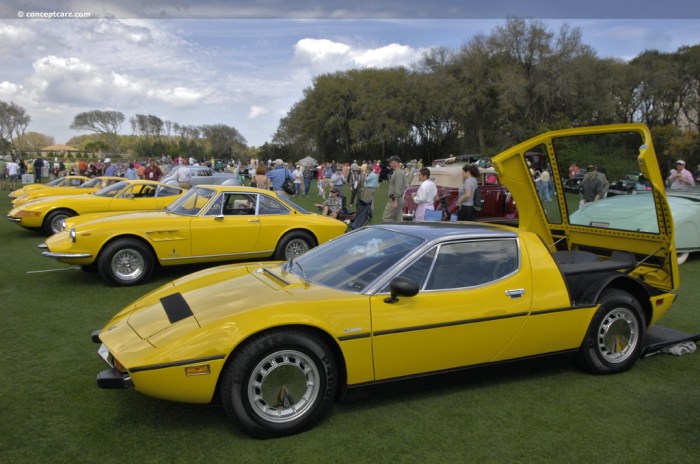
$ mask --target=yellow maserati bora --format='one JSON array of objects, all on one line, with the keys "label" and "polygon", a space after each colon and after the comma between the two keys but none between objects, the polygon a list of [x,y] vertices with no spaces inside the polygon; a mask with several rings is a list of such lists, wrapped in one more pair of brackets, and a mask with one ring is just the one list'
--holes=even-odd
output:
[{"label": "yellow maserati bora", "polygon": [[[596,374],[614,374],[630,369],[639,357],[647,329],[661,318],[673,303],[679,285],[671,216],[649,131],[645,126],[625,124],[549,132],[518,145],[492,158],[500,180],[515,196],[520,214],[519,229],[480,223],[431,223],[379,224],[354,231],[286,262],[231,265],[201,271],[166,284],[123,309],[92,337],[109,367],[96,377],[100,388],[131,388],[156,398],[193,403],[222,402],[228,415],[253,437],[276,437],[305,431],[321,419],[344,388],[555,353],[573,353],[584,368]],[[636,168],[651,182],[657,226],[640,231],[570,223],[570,214],[588,203],[565,194],[559,170],[573,159],[586,165],[615,158],[619,169]],[[552,175],[554,197],[539,199],[537,186],[542,179],[532,177],[527,161],[534,160]]]},{"label": "yellow maserati bora", "polygon": [[43,255],[70,264],[80,265],[87,271],[98,271],[105,281],[114,285],[135,285],[146,281],[156,265],[162,266],[273,257],[284,260],[298,255],[345,232],[347,225],[341,221],[311,213],[269,191],[249,187],[206,185],[193,188],[163,211],[126,214],[115,216],[92,215],[68,220],[64,231],[54,235],[45,242]]},{"label": "yellow maserati bora", "polygon": [[80,215],[94,213],[115,213],[127,211],[136,211],[161,210],[178,198],[185,190],[157,182],[144,180],[120,181],[94,192],[81,195],[66,195],[52,196],[35,200],[21,205],[11,209],[7,216],[9,220],[24,228],[43,231],[47,236],[61,231],[67,218]]}]

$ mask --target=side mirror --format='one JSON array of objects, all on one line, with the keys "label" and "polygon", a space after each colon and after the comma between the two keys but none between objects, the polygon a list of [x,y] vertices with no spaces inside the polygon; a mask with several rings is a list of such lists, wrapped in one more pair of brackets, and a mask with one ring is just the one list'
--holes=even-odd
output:
[{"label": "side mirror", "polygon": [[399,301],[399,296],[408,297],[412,297],[419,293],[419,284],[413,280],[403,277],[395,277],[390,283],[390,288],[391,296],[384,299],[384,302],[392,304]]}]

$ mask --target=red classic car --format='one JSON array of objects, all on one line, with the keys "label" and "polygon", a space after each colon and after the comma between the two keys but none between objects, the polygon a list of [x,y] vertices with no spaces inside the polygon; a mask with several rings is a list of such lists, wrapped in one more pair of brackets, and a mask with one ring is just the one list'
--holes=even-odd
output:
[{"label": "red classic car", "polygon": [[[478,212],[477,220],[487,222],[516,222],[519,218],[513,197],[505,187],[499,183],[497,174],[493,168],[480,168],[479,190],[483,199],[483,209]],[[443,216],[443,220],[449,220],[451,214],[456,214],[458,209],[458,191],[463,182],[462,165],[452,165],[439,167],[430,167],[431,177],[437,187],[439,199],[435,201],[435,210],[447,211]],[[416,175],[413,181],[404,194],[404,209],[403,214],[404,220],[412,220],[416,207],[413,197],[421,183]]]}]

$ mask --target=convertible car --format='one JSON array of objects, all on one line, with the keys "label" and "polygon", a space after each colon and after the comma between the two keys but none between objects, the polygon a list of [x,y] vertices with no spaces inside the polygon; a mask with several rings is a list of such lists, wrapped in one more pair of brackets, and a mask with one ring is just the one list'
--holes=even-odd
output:
[{"label": "convertible car", "polygon": [[[132,388],[147,395],[168,400],[197,403],[221,401],[227,413],[251,436],[263,438],[288,435],[308,429],[329,411],[334,400],[345,388],[555,353],[573,353],[585,369],[598,374],[615,374],[631,368],[639,356],[647,329],[665,314],[675,299],[679,283],[670,213],[649,130],[645,126],[625,124],[550,132],[513,147],[492,159],[500,178],[517,199],[520,213],[519,228],[479,223],[393,223],[366,227],[342,236],[287,262],[230,265],[204,270],[163,286],[124,308],[92,337],[108,367],[96,376],[100,388]],[[625,231],[569,224],[561,181],[555,181],[557,210],[544,211],[523,154],[534,149],[543,155],[558,179],[557,156],[574,156],[568,151],[599,153],[603,146],[629,158],[651,181],[659,231]]]},{"label": "convertible car", "polygon": [[[487,222],[517,222],[518,215],[515,203],[509,191],[498,181],[498,176],[493,168],[479,168],[481,175],[478,180],[480,193],[483,200],[483,208],[478,213],[477,220]],[[455,165],[430,167],[431,178],[436,184],[439,200],[435,201],[434,209],[444,211],[443,220],[449,220],[450,214],[456,214],[459,208],[457,203],[459,189],[463,183],[462,164]],[[403,216],[404,220],[412,220],[414,215],[416,206],[413,196],[417,191],[420,185],[420,181],[417,174],[404,194],[404,207]]]},{"label": "convertible car", "polygon": [[278,197],[274,192],[246,187],[220,186],[200,186],[192,189],[163,211],[126,214],[106,217],[89,215],[66,220],[66,230],[50,237],[46,242],[44,256],[57,259],[68,264],[81,265],[86,271],[97,270],[105,281],[114,285],[135,285],[147,280],[156,264],[162,266],[259,258],[287,259],[300,254],[345,232],[347,225],[340,221],[308,212],[300,207]]},{"label": "convertible car", "polygon": [[[88,180],[83,183],[72,185],[67,185],[51,186],[48,184],[43,188],[37,188],[27,191],[16,197],[12,201],[12,206],[16,207],[37,199],[53,196],[79,195],[91,193],[118,182],[124,181],[124,178],[113,176],[102,176],[91,179],[85,178]],[[19,191],[19,190],[11,193],[12,195]],[[83,177],[81,176],[69,176],[72,177]],[[71,184],[75,182],[71,180]]]},{"label": "convertible car", "polygon": [[[572,224],[590,225],[615,229],[632,230],[658,232],[658,224],[656,217],[653,198],[650,192],[640,191],[635,195],[623,195],[611,197],[595,202],[581,210],[578,210],[571,215]],[[679,265],[687,260],[690,252],[700,251],[700,189],[688,190],[667,191],[667,199],[672,211],[675,234],[675,242]]]},{"label": "convertible car", "polygon": [[20,188],[9,193],[10,198],[14,199],[26,194],[31,191],[56,187],[77,187],[90,180],[90,178],[85,176],[71,176],[73,175],[57,178],[45,184],[39,183],[28,184]]},{"label": "convertible car", "polygon": [[65,219],[74,216],[91,213],[112,213],[128,211],[160,210],[167,206],[175,200],[183,193],[182,189],[167,186],[158,182],[142,180],[117,182],[90,194],[53,196],[32,201],[12,209],[7,216],[9,220],[27,229],[42,230],[47,236],[63,230]]}]

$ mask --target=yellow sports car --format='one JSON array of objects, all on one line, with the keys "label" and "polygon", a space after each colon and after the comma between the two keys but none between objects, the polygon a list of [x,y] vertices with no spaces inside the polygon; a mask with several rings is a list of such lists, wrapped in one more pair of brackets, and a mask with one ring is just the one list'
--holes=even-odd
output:
[{"label": "yellow sports car", "polygon": [[[34,188],[24,192],[13,199],[11,203],[13,207],[17,207],[34,200],[51,196],[66,195],[78,195],[91,193],[118,182],[124,181],[124,178],[113,176],[103,176],[90,179],[88,177],[84,183],[73,185],[55,185],[47,184],[42,188]],[[68,176],[61,179],[73,178],[77,177],[82,178],[82,176]],[[11,193],[11,196],[23,189],[19,189]],[[34,185],[42,185],[40,184],[31,184]]]},{"label": "yellow sports car", "polygon": [[[174,401],[205,403],[220,399],[228,414],[252,437],[275,437],[307,430],[326,413],[339,393],[350,387],[555,353],[573,353],[585,369],[603,375],[629,370],[639,357],[647,329],[662,317],[675,299],[679,282],[670,212],[649,131],[644,125],[624,124],[549,132],[514,147],[492,158],[500,180],[516,198],[520,214],[519,229],[479,223],[392,223],[366,227],[342,236],[285,263],[230,265],[204,270],[160,287],[122,310],[92,337],[109,367],[97,376],[99,388],[131,388],[150,396]],[[558,166],[575,155],[581,163],[603,153],[639,168],[652,185],[658,230],[650,232],[572,224]],[[535,152],[542,156],[554,182],[555,201],[541,203],[524,155]]]},{"label": "yellow sports car", "polygon": [[31,191],[55,187],[77,187],[90,180],[90,178],[85,176],[75,176],[74,175],[57,178],[45,184],[40,183],[36,183],[25,185],[22,187],[9,193],[10,198],[14,199],[26,194]]},{"label": "yellow sports car", "polygon": [[145,212],[106,217],[85,216],[66,221],[66,230],[51,237],[46,242],[44,255],[69,264],[81,265],[86,270],[97,270],[107,282],[116,285],[135,285],[148,279],[156,263],[162,266],[253,258],[269,258],[288,259],[344,233],[347,227],[343,222],[308,212],[288,201],[279,198],[274,192],[246,187],[208,185],[193,188],[162,212]]},{"label": "yellow sports car", "polygon": [[9,220],[25,228],[41,230],[48,235],[56,233],[63,229],[65,219],[74,216],[91,213],[112,213],[128,211],[146,211],[161,210],[178,198],[185,190],[152,181],[140,180],[126,181],[122,180],[90,194],[53,196],[32,201],[12,209],[7,216]]}]

